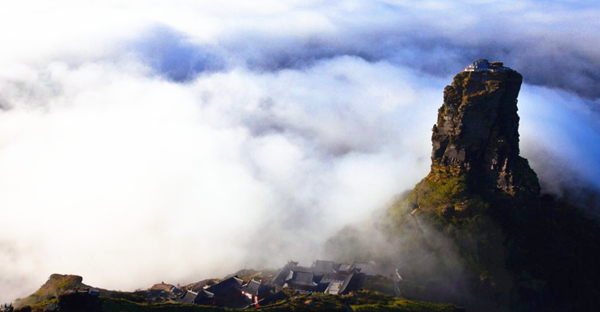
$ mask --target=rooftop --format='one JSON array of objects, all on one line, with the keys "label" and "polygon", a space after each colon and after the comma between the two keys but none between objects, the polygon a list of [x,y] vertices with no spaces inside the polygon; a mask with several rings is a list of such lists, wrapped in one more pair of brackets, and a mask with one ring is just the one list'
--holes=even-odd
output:
[{"label": "rooftop", "polygon": [[206,289],[206,291],[211,293],[217,296],[221,295],[221,294],[229,292],[232,289],[240,289],[243,283],[243,280],[237,277],[236,275],[225,280]]},{"label": "rooftop", "polygon": [[503,63],[497,61],[491,62],[486,59],[481,58],[483,59],[478,59],[476,60],[470,65],[465,68],[464,71],[469,72],[500,72],[502,71],[511,70],[510,68],[506,67],[504,67]]},{"label": "rooftop", "polygon": [[252,280],[242,287],[242,291],[251,294],[255,296],[261,296],[274,290],[274,287],[255,280]]}]

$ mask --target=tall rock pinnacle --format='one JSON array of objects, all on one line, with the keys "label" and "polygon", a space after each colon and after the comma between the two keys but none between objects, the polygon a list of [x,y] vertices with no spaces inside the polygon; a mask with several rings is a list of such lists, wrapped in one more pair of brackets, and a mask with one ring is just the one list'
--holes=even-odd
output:
[{"label": "tall rock pinnacle", "polygon": [[539,197],[540,187],[536,174],[530,167],[527,160],[519,156],[519,135],[518,131],[519,119],[517,112],[517,98],[522,82],[522,76],[517,72],[504,66],[499,62],[489,62],[481,58],[455,76],[451,85],[447,86],[444,91],[444,102],[438,113],[437,123],[433,128],[432,140],[433,146],[431,171],[427,178],[434,180],[464,176],[470,193],[500,195],[522,200],[532,199]]},{"label": "tall rock pinnacle", "polygon": [[[476,61],[454,77],[452,83],[444,89],[444,95],[432,136],[431,171],[407,196],[397,199],[378,226],[398,248],[385,248],[395,251],[403,278],[424,286],[426,300],[453,302],[463,305],[470,311],[586,311],[598,309],[599,292],[589,287],[600,278],[600,270],[598,266],[600,227],[596,219],[588,216],[592,199],[586,202],[586,207],[580,207],[568,202],[568,197],[558,200],[550,196],[540,197],[540,186],[536,174],[525,159],[519,156],[519,117],[517,113],[517,99],[523,79],[519,73],[498,63],[481,59]],[[386,249],[373,254],[388,254]],[[366,244],[361,250],[372,248]]]}]

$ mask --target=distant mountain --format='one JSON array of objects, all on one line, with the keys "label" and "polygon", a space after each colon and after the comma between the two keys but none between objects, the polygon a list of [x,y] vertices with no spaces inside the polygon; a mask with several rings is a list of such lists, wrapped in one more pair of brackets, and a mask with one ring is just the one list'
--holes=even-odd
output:
[{"label": "distant mountain", "polygon": [[[600,300],[600,267],[600,227],[598,222],[575,203],[547,195],[540,196],[540,184],[536,174],[530,167],[527,160],[519,156],[517,98],[522,81],[521,74],[498,63],[481,59],[458,74],[444,91],[444,104],[439,108],[437,121],[432,130],[432,161],[430,173],[411,191],[400,198],[367,229],[352,230],[348,228],[329,241],[328,249],[337,252],[337,256],[346,257],[357,255],[395,263],[405,283],[411,282],[420,291],[406,291],[404,295],[417,299],[441,302],[453,302],[475,311],[588,311],[596,309]],[[378,243],[361,240],[360,236],[377,237],[374,232],[383,233],[384,238]]]}]

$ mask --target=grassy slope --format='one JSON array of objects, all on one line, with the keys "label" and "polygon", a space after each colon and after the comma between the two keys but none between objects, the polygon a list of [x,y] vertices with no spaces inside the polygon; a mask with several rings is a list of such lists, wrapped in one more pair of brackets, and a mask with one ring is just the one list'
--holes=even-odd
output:
[{"label": "grassy slope", "polygon": [[232,311],[232,310],[223,308],[200,306],[196,305],[168,303],[154,304],[137,303],[122,299],[104,298],[103,301],[103,311],[108,312],[125,312],[123,311],[132,312],[202,312],[225,311]]},{"label": "grassy slope", "polygon": [[433,303],[429,302],[409,300],[404,298],[388,296],[375,292],[363,291],[350,298],[347,303],[355,311],[365,312],[368,311],[398,311],[421,312],[429,311],[434,312],[453,312],[464,311],[463,309],[459,308],[452,304]]},{"label": "grassy slope", "polygon": [[[401,309],[405,311],[425,312],[450,311],[461,311],[452,305],[446,304],[437,304],[408,300],[383,294],[377,291],[362,291],[343,296],[336,296],[324,294],[301,294],[286,289],[289,298],[269,306],[250,309],[251,310],[270,312],[281,311],[335,311],[344,312],[348,306],[357,311],[389,311]],[[138,297],[131,297],[129,293],[101,291],[102,312],[202,312],[225,311],[237,311],[233,309],[216,307],[171,303],[150,304],[141,302]],[[45,284],[33,294],[17,302],[20,307],[29,305],[35,311],[43,311],[47,305],[57,303],[59,298],[66,290],[88,288],[79,276],[53,274]],[[385,281],[379,281],[381,285]]]},{"label": "grassy slope", "polygon": [[[440,304],[425,302],[415,301],[384,295],[378,292],[362,291],[357,293],[344,296],[336,296],[324,294],[306,294],[290,293],[290,299],[281,301],[269,306],[249,309],[249,310],[269,312],[284,311],[332,311],[346,312],[346,306],[350,307],[355,311],[393,311],[430,312],[457,312],[463,310],[450,304]],[[108,298],[103,300],[103,311],[108,312],[200,312],[227,311],[239,311],[239,310],[215,307],[179,304],[155,304],[151,305],[147,304],[136,303],[121,299],[112,299]]]},{"label": "grassy slope", "polygon": [[[441,239],[453,248],[464,269],[462,276],[467,277],[466,292],[482,300],[490,300],[490,304],[503,306],[516,311],[531,309],[584,311],[600,303],[600,289],[595,281],[600,280],[600,269],[596,262],[600,257],[600,226],[594,218],[584,212],[586,207],[578,207],[566,201],[546,196],[537,201],[523,202],[507,201],[501,197],[495,198],[489,194],[484,198],[464,190],[461,179],[424,179],[406,199],[398,201],[389,211],[387,229],[394,237],[432,237],[431,231],[437,233],[436,239]],[[412,268],[423,266],[440,276],[451,277],[452,267],[447,267],[439,261],[429,268],[418,261],[414,261],[407,267]],[[411,254],[424,245],[432,245],[432,238],[425,243],[416,239],[402,245]],[[409,213],[416,207],[420,208],[417,217],[425,228],[424,233],[415,230],[413,221]],[[439,253],[439,246],[432,246],[433,254]]]},{"label": "grassy slope", "polygon": [[61,292],[71,289],[78,288],[83,288],[88,287],[82,283],[82,277],[74,275],[68,275],[52,274],[46,283],[39,288],[36,292],[25,298],[15,300],[15,307],[32,306],[37,306],[41,304],[45,305],[56,302],[55,298],[59,296]]}]

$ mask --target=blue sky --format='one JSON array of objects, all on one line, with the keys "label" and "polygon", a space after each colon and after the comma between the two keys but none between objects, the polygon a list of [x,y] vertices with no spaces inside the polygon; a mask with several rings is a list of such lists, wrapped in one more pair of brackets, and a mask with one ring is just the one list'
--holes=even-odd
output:
[{"label": "blue sky", "polygon": [[87,283],[108,288],[129,290],[148,287],[156,281],[183,283],[224,275],[243,267],[278,266],[292,258],[306,262],[320,256],[322,242],[345,225],[364,219],[425,176],[429,168],[430,132],[442,99],[443,87],[475,58],[499,59],[525,76],[518,107],[521,119],[521,150],[539,175],[546,192],[560,193],[564,185],[600,185],[600,126],[599,122],[600,38],[600,6],[591,1],[242,1],[220,1],[216,4],[194,1],[30,1],[0,4],[0,165],[0,303],[33,292],[52,273],[81,274]]}]

